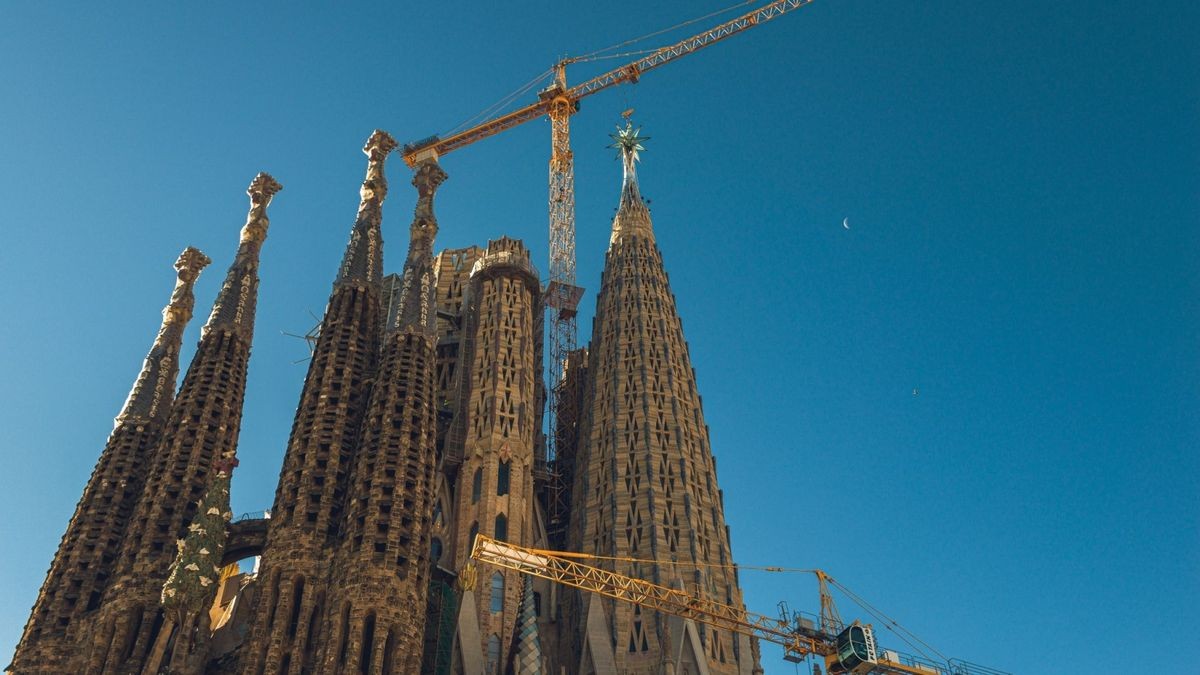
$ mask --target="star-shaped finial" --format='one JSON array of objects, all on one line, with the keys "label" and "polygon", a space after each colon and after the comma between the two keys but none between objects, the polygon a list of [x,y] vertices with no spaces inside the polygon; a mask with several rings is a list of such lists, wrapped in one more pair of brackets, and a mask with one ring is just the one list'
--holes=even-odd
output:
[{"label": "star-shaped finial", "polygon": [[639,151],[644,151],[643,141],[649,140],[650,137],[641,136],[641,127],[634,130],[631,122],[627,121],[625,128],[617,127],[617,133],[609,135],[616,142],[608,147],[619,150],[619,157],[628,159],[632,163],[639,160]]}]

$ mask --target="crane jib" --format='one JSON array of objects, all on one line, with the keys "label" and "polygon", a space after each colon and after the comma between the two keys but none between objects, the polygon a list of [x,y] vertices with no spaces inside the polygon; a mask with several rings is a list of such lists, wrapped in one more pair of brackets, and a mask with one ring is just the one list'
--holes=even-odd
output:
[{"label": "crane jib", "polygon": [[[627,82],[637,82],[642,74],[796,9],[810,4],[813,0],[777,0],[684,40],[660,49],[642,58],[619,67],[565,90],[562,95],[572,103],[605,89]],[[414,166],[420,155],[437,157],[545,115],[549,112],[554,97],[538,101],[522,108],[487,121],[445,139],[426,140],[406,145],[403,150],[403,157],[408,166]],[[560,68],[573,61],[569,59],[557,64]]]}]

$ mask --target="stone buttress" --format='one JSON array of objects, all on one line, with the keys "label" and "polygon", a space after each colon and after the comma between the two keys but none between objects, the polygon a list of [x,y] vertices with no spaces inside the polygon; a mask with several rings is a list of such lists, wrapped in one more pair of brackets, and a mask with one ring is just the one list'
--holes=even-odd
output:
[{"label": "stone buttress", "polygon": [[247,368],[253,332],[258,283],[259,253],[268,232],[267,206],[281,186],[270,176],[261,172],[248,187],[251,205],[236,256],[219,293],[160,440],[149,463],[145,485],[133,513],[112,583],[105,593],[92,630],[88,658],[80,673],[139,673],[154,646],[165,619],[159,598],[179,541],[194,518],[198,502],[208,486],[214,460],[236,449],[240,426]]},{"label": "stone buttress", "polygon": [[430,569],[430,527],[435,485],[437,409],[435,399],[436,306],[432,248],[438,226],[433,211],[433,195],[446,175],[433,160],[418,163],[413,181],[419,196],[410,233],[410,243],[397,297],[386,323],[377,375],[371,393],[349,485],[343,530],[334,559],[331,587],[337,589],[337,597],[327,610],[329,639],[319,655],[318,673],[362,672],[369,675],[419,672]]},{"label": "stone buttress", "polygon": [[387,133],[376,130],[362,149],[369,156],[366,177],[361,188],[357,217],[323,317],[281,469],[259,573],[259,595],[251,639],[242,647],[241,671],[255,675],[311,672],[324,631],[325,609],[336,595],[328,587],[332,545],[339,533],[353,461],[377,363],[382,323],[382,205],[388,191],[383,162],[397,144]]},{"label": "stone buttress", "polygon": [[[600,566],[730,605],[742,606],[712,453],[682,327],[654,237],[649,211],[639,192],[635,168],[641,138],[628,127],[615,137],[624,162],[624,179],[599,292],[589,352],[588,380],[573,474],[570,550],[655,562],[603,562]],[[749,638],[641,609],[633,604],[575,594],[574,631],[569,641],[578,660],[578,672],[747,674],[758,670]]]},{"label": "stone buttress", "polygon": [[147,461],[159,438],[172,407],[179,368],[179,354],[184,330],[194,311],[193,286],[199,274],[211,261],[197,249],[189,247],[182,252],[175,264],[177,280],[168,305],[164,309],[161,327],[96,465],[59,546],[13,659],[13,673],[68,673],[82,633],[79,622],[98,608],[113,571],[130,515],[141,492]]}]

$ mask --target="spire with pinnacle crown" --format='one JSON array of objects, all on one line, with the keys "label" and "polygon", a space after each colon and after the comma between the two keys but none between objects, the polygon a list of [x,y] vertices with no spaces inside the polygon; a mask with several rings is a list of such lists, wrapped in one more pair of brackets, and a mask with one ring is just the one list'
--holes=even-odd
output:
[{"label": "spire with pinnacle crown", "polygon": [[[607,569],[664,585],[673,582],[677,566],[696,571],[684,580],[684,588],[691,596],[742,607],[742,596],[732,564],[733,558],[708,432],[684,333],[659,249],[654,241],[649,212],[638,191],[635,166],[644,137],[629,124],[614,136],[624,163],[624,181],[598,293],[574,463],[564,471],[573,478],[567,549],[608,558]],[[754,672],[758,667],[749,638],[726,631],[709,630],[701,645],[694,639],[696,631],[659,613],[600,598],[608,635],[593,630],[576,614],[572,634],[594,655],[610,655],[621,672],[669,672],[683,668],[680,653],[693,653],[707,661],[706,670],[714,675]],[[680,651],[686,640],[691,652]]]},{"label": "spire with pinnacle crown", "polygon": [[385,131],[375,130],[364,145],[363,151],[368,157],[368,169],[360,190],[360,203],[356,220],[339,272],[336,283],[366,283],[378,285],[382,282],[382,238],[381,234],[382,204],[386,198],[388,186],[384,171],[384,162],[390,152],[397,146],[397,142]]},{"label": "spire with pinnacle crown", "polygon": [[639,235],[654,240],[653,231],[648,208],[640,195],[635,164],[640,160],[639,152],[646,150],[642,143],[650,138],[641,134],[641,126],[635,130],[628,120],[624,129],[618,127],[616,133],[609,136],[615,141],[610,147],[618,150],[618,155],[623,165],[623,177],[621,195],[617,214],[614,218],[610,243],[627,235]]},{"label": "spire with pinnacle crown", "polygon": [[432,246],[438,227],[433,211],[433,194],[447,176],[435,162],[429,159],[417,165],[413,183],[419,192],[399,296],[382,339],[378,368],[358,437],[358,446],[346,493],[347,500],[329,585],[348,601],[338,637],[342,645],[355,644],[326,652],[335,672],[419,672],[431,562],[431,516],[435,491],[437,412],[435,405],[436,323]]},{"label": "spire with pinnacle crown", "polygon": [[247,189],[251,204],[245,225],[241,231],[239,247],[177,395],[159,442],[147,458],[146,479],[138,497],[111,581],[92,621],[90,648],[83,663],[67,672],[138,672],[162,656],[160,633],[163,627],[160,599],[178,539],[185,535],[218,462],[234,456],[239,437],[257,299],[259,254],[268,230],[267,206],[281,187],[270,175],[260,172]]},{"label": "spire with pinnacle crown", "polygon": [[211,259],[194,247],[187,247],[176,260],[177,281],[168,305],[164,308],[161,328],[146,358],[142,369],[116,421],[116,425],[129,422],[163,422],[169,413],[179,369],[178,357],[185,327],[192,317],[194,306],[194,284],[202,270],[211,263]]},{"label": "spire with pinnacle crown", "polygon": [[[280,583],[264,586],[258,597],[250,636],[241,653],[244,672],[278,672],[287,663],[304,672],[318,668],[316,659],[327,633],[314,630],[289,630],[289,623],[269,620],[299,603],[312,626],[324,620],[321,598],[335,595],[329,591],[330,542],[340,533],[348,483],[358,450],[358,437],[377,369],[384,308],[382,297],[382,204],[388,190],[382,164],[396,143],[385,131],[375,130],[362,148],[368,159],[367,173],[361,187],[358,213],[323,316],[284,455],[260,566],[260,578],[280,579]],[[318,643],[299,646],[310,634]]]},{"label": "spire with pinnacle crown", "polygon": [[210,260],[196,248],[186,247],[174,265],[178,277],[159,331],[78,504],[50,568],[13,659],[13,671],[21,673],[58,673],[78,671],[70,659],[75,658],[85,616],[99,605],[120,552],[130,516],[143,487],[147,465],[172,408],[174,390],[179,369],[178,359],[184,330],[193,313],[193,283]]},{"label": "spire with pinnacle crown", "polygon": [[259,256],[262,245],[267,236],[269,221],[266,210],[273,197],[283,187],[266,172],[257,174],[246,191],[252,203],[246,222],[241,231],[238,251],[216,300],[209,319],[204,328],[205,335],[211,331],[221,329],[235,332],[248,342],[252,336],[257,297]]},{"label": "spire with pinnacle crown", "polygon": [[401,279],[400,293],[388,321],[388,332],[411,328],[432,338],[436,330],[436,291],[432,261],[434,240],[438,231],[438,224],[433,211],[433,200],[435,192],[447,176],[434,159],[427,159],[417,164],[412,182],[418,191],[418,201],[414,211],[414,218],[410,228],[410,244]]}]

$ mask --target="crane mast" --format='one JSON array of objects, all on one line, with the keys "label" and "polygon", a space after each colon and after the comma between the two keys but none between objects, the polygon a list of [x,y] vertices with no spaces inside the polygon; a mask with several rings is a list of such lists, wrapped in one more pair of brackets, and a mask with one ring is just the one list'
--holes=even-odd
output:
[{"label": "crane mast", "polygon": [[[654,51],[643,57],[571,87],[566,83],[566,66],[584,59],[568,58],[554,65],[554,82],[538,94],[538,100],[519,109],[493,118],[444,139],[434,136],[403,146],[402,153],[405,163],[414,168],[419,161],[438,158],[443,155],[545,115],[551,120],[551,156],[549,166],[549,278],[545,293],[548,326],[549,358],[546,387],[547,413],[546,459],[553,468],[563,437],[574,433],[573,429],[559,429],[560,420],[576,418],[575,411],[567,409],[572,403],[562,390],[565,362],[577,345],[577,307],[584,290],[576,285],[573,157],[569,131],[570,117],[578,110],[581,99],[622,83],[636,83],[643,74],[809,4],[813,0],[775,0],[693,36]],[[567,494],[561,471],[547,472],[547,527],[555,543],[563,543]]]}]

